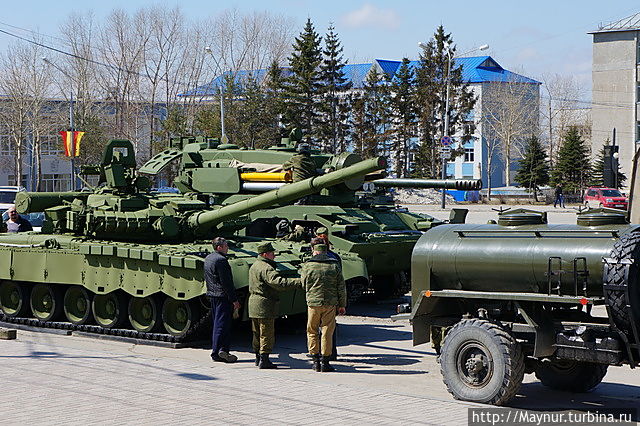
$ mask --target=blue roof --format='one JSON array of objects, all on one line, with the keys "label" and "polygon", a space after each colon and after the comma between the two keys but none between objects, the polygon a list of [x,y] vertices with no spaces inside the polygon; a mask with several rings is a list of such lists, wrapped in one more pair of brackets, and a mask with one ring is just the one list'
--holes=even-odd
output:
[{"label": "blue roof", "polygon": [[388,60],[376,59],[375,61],[377,62],[380,67],[387,75],[391,76],[395,75],[395,74],[401,63],[402,62]]},{"label": "blue roof", "polygon": [[[503,68],[490,56],[478,56],[476,57],[462,57],[454,59],[454,64],[462,67],[462,79],[469,83],[500,82],[514,82],[528,84],[542,84],[535,80],[507,70]],[[344,76],[352,82],[352,88],[362,88],[368,74],[374,65],[373,63],[365,63],[361,64],[348,64],[343,67]],[[180,94],[180,96],[205,96],[219,93],[219,87],[224,86],[226,78],[231,72],[227,72],[217,77],[209,83],[198,87],[193,90]],[[235,73],[234,80],[237,85],[242,85],[250,76],[260,82],[268,72],[264,69],[250,71],[244,70]],[[401,65],[401,61],[376,59],[375,63],[387,74],[393,77]],[[281,68],[284,77],[291,74],[290,67]],[[408,65],[412,68],[419,66],[419,61],[411,61]]]}]

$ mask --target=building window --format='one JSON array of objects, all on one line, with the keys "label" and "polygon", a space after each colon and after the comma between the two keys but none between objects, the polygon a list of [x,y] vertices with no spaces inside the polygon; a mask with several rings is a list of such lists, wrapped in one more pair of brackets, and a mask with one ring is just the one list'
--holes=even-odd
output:
[{"label": "building window", "polygon": [[63,151],[62,150],[62,142],[60,137],[55,135],[50,135],[42,137],[41,142],[41,154],[44,155],[53,156],[62,155]]},{"label": "building window", "polygon": [[69,191],[71,187],[71,174],[43,174],[41,184],[41,191],[50,192],[60,192]]},{"label": "building window", "polygon": [[472,147],[470,148],[464,148],[464,162],[474,162],[475,160],[475,155],[474,148]]},{"label": "building window", "polygon": [[637,121],[636,130],[636,141],[639,142],[640,142],[640,121]]},{"label": "building window", "polygon": [[15,154],[15,150],[12,142],[10,137],[7,135],[0,135],[0,156],[12,156]]},{"label": "building window", "polygon": [[9,185],[13,186],[15,185],[25,187],[27,186],[28,174],[23,174],[22,177],[22,181],[20,184],[16,184],[15,176],[13,173],[12,175],[8,175],[8,181]]}]

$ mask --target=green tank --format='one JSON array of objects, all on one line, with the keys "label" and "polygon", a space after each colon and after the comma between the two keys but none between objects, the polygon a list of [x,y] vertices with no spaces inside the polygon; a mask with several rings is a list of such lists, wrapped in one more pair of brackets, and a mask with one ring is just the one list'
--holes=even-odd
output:
[{"label": "green tank", "polygon": [[[363,161],[346,168],[289,185],[250,199],[219,205],[201,194],[161,194],[150,191],[150,179],[137,173],[133,145],[126,140],[113,140],[106,146],[101,165],[84,171],[100,175],[100,186],[87,192],[51,193],[22,192],[15,198],[18,213],[44,212],[45,220],[41,232],[0,234],[0,309],[5,320],[40,326],[49,326],[172,341],[183,340],[204,322],[208,313],[203,302],[206,288],[203,278],[203,259],[212,249],[210,242],[213,236],[230,236],[229,261],[233,270],[234,284],[242,296],[247,294],[248,270],[257,255],[256,248],[265,239],[237,235],[237,231],[250,224],[247,213],[279,203],[287,203],[326,188],[385,167],[385,159],[377,158]],[[298,267],[310,252],[306,244],[274,240],[280,267],[285,275],[295,275]],[[284,293],[282,303],[282,315],[305,312],[304,294],[297,290]]]},{"label": "green tank", "polygon": [[594,209],[579,213],[575,225],[548,224],[546,213],[523,209],[500,212],[498,220],[487,224],[456,224],[439,226],[425,233],[415,246],[412,257],[412,301],[410,319],[412,323],[414,344],[426,343],[431,339],[440,357],[440,367],[447,390],[457,399],[504,405],[516,395],[525,373],[534,373],[544,386],[565,391],[585,392],[598,385],[606,374],[608,365],[640,366],[640,284],[637,265],[640,261],[640,225],[630,224],[624,212],[607,209]]},{"label": "green tank", "polygon": [[[387,189],[395,187],[464,189],[481,189],[481,180],[465,180],[382,179],[384,174],[380,173],[350,179],[339,185],[324,189],[294,205],[280,204],[248,213],[253,224],[239,231],[242,235],[272,238],[289,234],[289,239],[309,239],[319,227],[327,228],[331,244],[341,257],[350,299],[355,300],[364,293],[374,291],[380,298],[409,292],[410,255],[414,245],[423,232],[442,222],[430,216],[411,212],[395,205]],[[296,154],[299,136],[288,138],[267,149],[245,149],[232,144],[222,144],[215,138],[175,138],[170,141],[170,148],[151,159],[141,170],[154,176],[174,160],[180,159],[179,171],[174,183],[182,194],[205,194],[223,205],[254,197],[261,192],[290,185],[290,178],[281,167]],[[358,155],[351,153],[331,155],[312,150],[310,154],[318,173],[333,170],[341,170],[362,160]],[[361,260],[365,262],[366,272],[362,277]],[[300,225],[305,231],[292,232]],[[358,272],[351,273],[352,268]]]}]

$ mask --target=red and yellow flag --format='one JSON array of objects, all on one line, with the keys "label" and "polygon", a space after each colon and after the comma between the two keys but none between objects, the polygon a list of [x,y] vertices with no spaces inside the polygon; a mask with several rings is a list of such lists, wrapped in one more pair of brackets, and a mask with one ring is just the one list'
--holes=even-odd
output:
[{"label": "red and yellow flag", "polygon": [[85,132],[77,131],[59,131],[60,135],[62,136],[65,155],[68,157],[75,157],[79,156],[80,152],[80,143],[83,136]]}]

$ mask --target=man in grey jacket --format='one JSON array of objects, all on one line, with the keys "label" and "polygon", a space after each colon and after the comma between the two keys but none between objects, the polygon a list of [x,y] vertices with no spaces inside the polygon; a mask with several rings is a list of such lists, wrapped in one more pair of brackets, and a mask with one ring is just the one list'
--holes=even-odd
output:
[{"label": "man in grey jacket", "polygon": [[240,305],[235,292],[231,268],[225,256],[229,249],[227,241],[221,237],[217,237],[212,240],[214,251],[205,258],[204,267],[204,275],[207,288],[206,296],[210,297],[212,313],[212,350],[211,357],[213,361],[232,363],[237,361],[237,357],[229,353],[229,349],[231,333],[231,326],[233,311],[239,309]]}]

